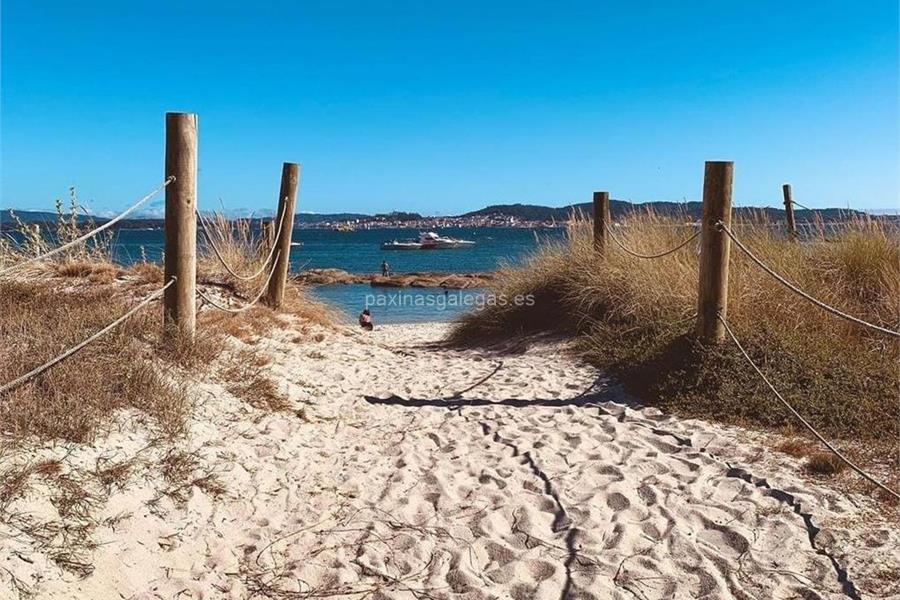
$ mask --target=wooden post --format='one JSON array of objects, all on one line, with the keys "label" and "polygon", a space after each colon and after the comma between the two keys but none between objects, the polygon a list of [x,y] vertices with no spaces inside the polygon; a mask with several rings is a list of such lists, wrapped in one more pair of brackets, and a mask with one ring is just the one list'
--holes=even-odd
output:
[{"label": "wooden post", "polygon": [[289,263],[296,197],[300,174],[300,166],[295,163],[283,163],[278,210],[275,217],[275,228],[282,214],[284,214],[281,224],[280,236],[278,240],[278,248],[274,259],[276,263],[269,285],[267,300],[269,306],[276,309],[282,306],[289,267]]},{"label": "wooden post", "polygon": [[783,194],[786,217],[789,234],[792,237],[796,237],[797,234],[792,197],[792,190],[790,184],[783,184]]},{"label": "wooden post", "polygon": [[197,172],[197,115],[189,113],[166,113],[165,177],[175,176],[175,180],[165,188],[165,255],[164,276],[166,284],[175,277],[175,283],[164,291],[164,327],[166,335],[179,334],[193,338],[196,325],[196,232]]},{"label": "wooden post", "polygon": [[607,246],[609,233],[607,227],[611,225],[609,205],[609,196],[608,192],[602,191],[595,191],[593,194],[593,218],[594,248],[598,253],[603,254]]},{"label": "wooden post", "polygon": [[722,341],[726,334],[723,324],[719,321],[718,316],[727,317],[728,275],[730,249],[730,238],[717,226],[720,222],[729,228],[731,224],[731,213],[733,170],[733,161],[706,161],[705,166],[701,228],[701,249],[699,270],[698,317],[695,334],[702,343],[713,344]]}]

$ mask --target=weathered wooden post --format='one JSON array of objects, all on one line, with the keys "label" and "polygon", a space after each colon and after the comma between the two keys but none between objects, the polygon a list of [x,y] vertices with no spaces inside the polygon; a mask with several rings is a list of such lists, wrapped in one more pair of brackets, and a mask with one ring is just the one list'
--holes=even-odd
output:
[{"label": "weathered wooden post", "polygon": [[283,166],[280,190],[278,212],[275,218],[276,228],[279,218],[281,222],[281,227],[278,239],[278,247],[274,258],[276,262],[272,276],[269,283],[267,298],[267,304],[273,308],[279,308],[283,303],[286,283],[288,274],[292,232],[294,224],[294,213],[300,174],[300,166],[296,163],[286,163]]},{"label": "weathered wooden post", "polygon": [[705,166],[702,205],[701,234],[701,249],[699,271],[698,316],[696,327],[696,335],[701,342],[711,344],[718,343],[724,339],[726,332],[718,316],[726,317],[728,294],[728,274],[730,250],[730,239],[719,227],[720,222],[729,228],[731,224],[731,212],[733,173],[733,161],[706,161]]},{"label": "weathered wooden post", "polygon": [[197,115],[189,113],[166,113],[165,175],[176,179],[165,188],[165,253],[164,276],[166,284],[174,278],[175,282],[164,291],[164,327],[166,335],[180,334],[192,338],[196,328],[196,220],[197,186]]},{"label": "weathered wooden post", "polygon": [[782,185],[785,210],[788,229],[790,237],[796,237],[797,233],[793,206],[791,185],[786,183]]},{"label": "weathered wooden post", "polygon": [[609,196],[608,192],[602,191],[595,191],[593,194],[593,233],[594,247],[597,252],[601,254],[605,252],[607,245],[609,233],[607,227],[611,225],[609,205]]}]

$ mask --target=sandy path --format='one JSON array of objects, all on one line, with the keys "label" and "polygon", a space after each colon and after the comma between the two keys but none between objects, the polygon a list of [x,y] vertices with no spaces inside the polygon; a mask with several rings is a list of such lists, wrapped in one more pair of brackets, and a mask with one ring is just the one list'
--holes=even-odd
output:
[{"label": "sandy path", "polygon": [[[347,330],[296,345],[290,332],[266,342],[275,359],[272,369],[297,407],[296,413],[263,413],[240,403],[214,384],[200,385],[202,397],[187,443],[228,487],[225,496],[215,501],[195,486],[185,507],[162,503],[148,510],[153,482],[134,481],[111,498],[103,513],[129,517],[100,532],[93,575],[80,581],[42,560],[13,565],[22,580],[35,580],[39,597],[58,598],[273,598],[335,597],[340,598],[831,598],[860,597],[870,574],[897,568],[898,533],[888,528],[861,528],[867,510],[857,501],[800,481],[783,467],[791,461],[748,444],[737,430],[666,417],[653,409],[629,408],[628,397],[590,368],[567,357],[561,345],[544,345],[513,356],[423,348],[422,344],[442,337],[442,325],[388,326],[369,334]],[[144,442],[138,432],[124,432],[85,452],[129,452]]]}]

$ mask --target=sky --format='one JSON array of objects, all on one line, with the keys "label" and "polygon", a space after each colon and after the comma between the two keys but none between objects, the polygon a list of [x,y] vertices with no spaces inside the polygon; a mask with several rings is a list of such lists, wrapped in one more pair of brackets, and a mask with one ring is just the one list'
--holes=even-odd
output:
[{"label": "sky", "polygon": [[781,183],[791,182],[795,200],[811,207],[900,208],[900,111],[897,1],[565,2],[298,1],[216,2],[1,0],[0,19],[0,206],[47,210],[74,185],[82,202],[99,215],[123,209],[163,180],[164,115],[168,110],[199,114],[199,206],[271,211],[276,204],[283,161],[302,163],[298,211],[370,213],[403,210],[432,215],[455,214],[497,203],[565,204],[590,201],[592,190],[608,190],[613,198],[636,201],[699,199],[705,159],[735,161],[734,204],[781,206]]}]

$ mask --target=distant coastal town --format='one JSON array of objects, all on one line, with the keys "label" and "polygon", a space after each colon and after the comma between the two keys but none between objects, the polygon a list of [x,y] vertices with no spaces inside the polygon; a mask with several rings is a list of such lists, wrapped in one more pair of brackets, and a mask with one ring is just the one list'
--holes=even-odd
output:
[{"label": "distant coastal town", "polygon": [[[504,228],[551,229],[564,227],[573,216],[591,216],[593,208],[591,204],[583,203],[557,207],[518,204],[489,206],[479,210],[455,216],[424,216],[417,213],[401,212],[374,215],[356,214],[298,214],[295,218],[295,226],[299,228],[344,231],[403,228],[425,230],[456,228]],[[701,204],[697,202],[661,202],[636,203],[612,200],[610,206],[612,217],[617,221],[624,221],[638,214],[652,213],[670,218],[683,219],[686,224],[698,222],[701,214]],[[797,222],[839,222],[849,218],[866,216],[865,213],[848,209],[827,208],[795,210]],[[766,219],[772,222],[784,222],[785,214],[783,209],[771,207],[735,207],[734,215]],[[880,220],[896,220],[894,215],[867,215]]]},{"label": "distant coastal town", "polygon": [[[347,232],[359,230],[394,229],[410,229],[427,230],[457,228],[504,228],[549,229],[564,227],[571,218],[578,215],[591,216],[593,208],[589,202],[558,207],[521,204],[492,205],[475,211],[453,216],[426,216],[412,212],[395,212],[373,215],[358,213],[297,213],[294,220],[296,229],[328,229]],[[620,222],[647,212],[689,223],[698,222],[701,212],[701,203],[692,201],[686,202],[657,201],[644,203],[610,200],[610,211],[614,220]],[[900,219],[896,214],[868,214],[849,208],[795,209],[797,223],[826,222],[838,222],[857,217],[867,217],[882,221],[895,222]],[[0,209],[0,230],[16,229],[20,224],[40,224],[52,229],[61,216],[54,212]],[[734,216],[778,222],[785,221],[784,209],[768,207],[734,207]],[[156,216],[144,215],[122,221],[115,226],[119,229],[161,229],[164,221]],[[226,216],[229,221],[264,221],[271,218],[271,214],[256,215]],[[88,215],[76,215],[77,222],[104,223],[109,219]],[[62,215],[67,221],[70,215]]]},{"label": "distant coastal town", "polygon": [[346,231],[405,228],[425,230],[455,228],[528,228],[532,229],[549,228],[556,228],[564,226],[565,222],[559,222],[554,219],[528,220],[509,215],[499,214],[492,215],[432,217],[417,216],[413,218],[406,217],[400,218],[394,218],[390,215],[364,216],[356,218],[297,223],[297,227],[309,229],[332,229],[336,231]]}]

